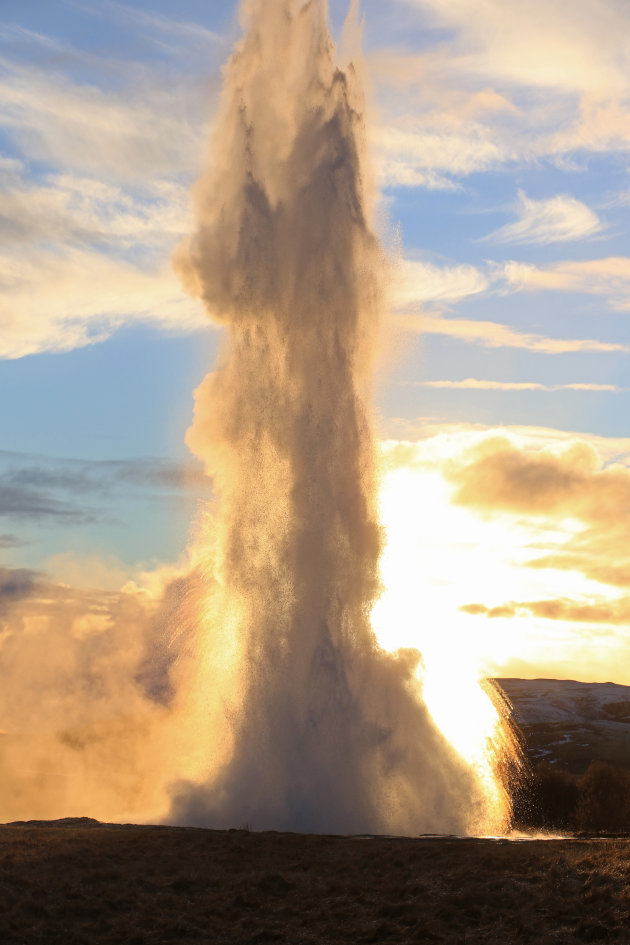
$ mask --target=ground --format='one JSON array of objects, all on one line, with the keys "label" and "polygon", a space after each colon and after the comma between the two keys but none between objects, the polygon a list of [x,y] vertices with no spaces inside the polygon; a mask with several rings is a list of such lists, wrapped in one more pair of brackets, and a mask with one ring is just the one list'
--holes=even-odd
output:
[{"label": "ground", "polygon": [[71,821],[61,826],[0,826],[0,942],[4,945],[149,945],[167,943],[277,943],[406,945],[410,943],[567,945],[595,941],[630,944],[630,839],[595,839],[500,841],[447,838],[353,838],[160,827],[116,827]]}]

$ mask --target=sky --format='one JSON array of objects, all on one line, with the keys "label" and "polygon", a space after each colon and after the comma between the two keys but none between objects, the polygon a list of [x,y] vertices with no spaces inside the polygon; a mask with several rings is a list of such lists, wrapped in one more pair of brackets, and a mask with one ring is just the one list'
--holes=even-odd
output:
[{"label": "sky", "polygon": [[[630,374],[628,370],[630,299],[630,7],[622,0],[364,0],[363,48],[370,82],[367,127],[377,195],[375,227],[393,262],[374,401],[384,475],[381,503],[388,542],[382,566],[387,593],[375,607],[374,623],[384,644],[462,653],[496,675],[557,676],[630,683],[630,563],[626,539],[630,522]],[[211,485],[185,445],[196,388],[216,358],[221,333],[181,287],[169,261],[174,248],[192,229],[189,190],[202,169],[221,84],[221,67],[240,32],[236,3],[225,0],[150,1],[4,0],[0,14],[0,417],[0,637],[30,628],[33,606],[41,617],[42,591],[73,612],[90,594],[111,593],[149,587],[186,566],[190,537]],[[332,34],[339,38],[347,4],[333,0],[330,11]],[[109,623],[89,623],[94,634]]]}]

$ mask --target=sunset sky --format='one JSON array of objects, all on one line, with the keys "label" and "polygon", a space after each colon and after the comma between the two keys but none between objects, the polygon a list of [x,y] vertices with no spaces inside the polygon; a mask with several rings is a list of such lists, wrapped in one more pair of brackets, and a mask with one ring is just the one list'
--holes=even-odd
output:
[{"label": "sunset sky", "polygon": [[[491,674],[559,676],[630,684],[630,430],[630,242],[630,6],[619,0],[364,0],[364,51],[371,83],[368,131],[377,188],[376,227],[395,259],[375,397],[386,472],[381,505],[389,542],[382,568],[388,592],[374,611],[375,626],[387,646],[417,646],[476,660]],[[186,296],[169,264],[173,248],[192,228],[188,194],[200,171],[221,81],[221,67],[240,32],[236,4],[230,0],[119,2],[112,0],[4,0],[0,14],[0,371],[0,633],[15,633],[16,614],[26,634],[31,607],[41,613],[42,586],[54,603],[102,616],[89,594],[146,586],[186,566],[186,548],[200,498],[210,496],[210,485],[184,443],[196,387],[211,367],[221,338],[198,302]],[[332,0],[333,34],[339,38],[347,4]]]}]

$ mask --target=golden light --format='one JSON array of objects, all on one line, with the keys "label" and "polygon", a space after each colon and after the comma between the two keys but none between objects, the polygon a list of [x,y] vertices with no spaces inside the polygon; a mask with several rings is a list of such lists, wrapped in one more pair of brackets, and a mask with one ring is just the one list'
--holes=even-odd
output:
[{"label": "golden light", "polygon": [[445,474],[449,461],[462,453],[468,438],[451,434],[412,444],[386,443],[382,445],[383,473],[379,499],[381,521],[387,537],[381,561],[382,595],[372,609],[372,624],[381,645],[388,650],[414,646],[423,655],[419,671],[425,700],[434,721],[456,751],[475,770],[485,786],[491,807],[501,808],[502,798],[495,774],[497,754],[506,735],[506,725],[482,681],[488,676],[509,675],[504,668],[519,664],[544,667],[546,661],[571,660],[571,655],[579,656],[581,643],[574,625],[564,621],[537,619],[530,615],[476,616],[460,608],[475,603],[487,608],[500,608],[511,602],[555,599],[563,593],[568,597],[606,592],[605,588],[575,571],[527,567],[531,560],[560,548],[578,532],[579,524],[569,519],[560,521],[498,512],[484,515],[453,503],[453,488]]}]

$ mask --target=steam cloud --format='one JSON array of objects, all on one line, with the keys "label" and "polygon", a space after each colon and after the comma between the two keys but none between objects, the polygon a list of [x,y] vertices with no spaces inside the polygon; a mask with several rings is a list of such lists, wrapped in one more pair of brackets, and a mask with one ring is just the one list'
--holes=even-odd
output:
[{"label": "steam cloud", "polygon": [[[199,736],[208,743],[206,776],[178,785],[169,817],[172,822],[220,827],[248,822],[259,828],[335,831],[462,832],[483,815],[483,789],[446,744],[423,704],[411,654],[392,656],[379,648],[368,618],[379,589],[378,563],[382,540],[375,506],[376,474],[368,400],[382,298],[383,257],[369,224],[370,197],[363,138],[364,107],[356,62],[341,70],[328,32],[325,0],[248,0],[241,9],[249,32],[229,60],[208,170],[196,186],[197,231],[174,257],[185,284],[204,301],[211,316],[229,328],[217,368],[197,389],[195,418],[187,443],[204,461],[221,498],[208,543],[215,548],[212,566],[216,580],[201,604],[206,625],[195,646],[196,688],[209,693]],[[356,11],[351,11],[345,37],[357,37]]]},{"label": "steam cloud", "polygon": [[[364,152],[360,58],[341,70],[328,32],[325,0],[245,0],[241,12],[248,31],[226,67],[224,89],[207,170],[195,188],[197,231],[176,253],[175,266],[187,286],[227,330],[218,366],[199,386],[188,442],[213,478],[218,504],[206,513],[185,568],[154,574],[144,587],[130,582],[120,593],[68,587],[33,571],[0,572],[0,761],[3,767],[0,807],[4,819],[88,814],[101,819],[343,832],[462,832],[501,829],[485,778],[458,756],[437,728],[423,701],[415,650],[392,655],[380,649],[370,624],[370,610],[379,593],[379,560],[383,538],[376,511],[377,476],[369,406],[384,281],[384,259],[370,226],[370,180]],[[346,24],[345,43],[358,50],[359,31],[354,8]]]}]

